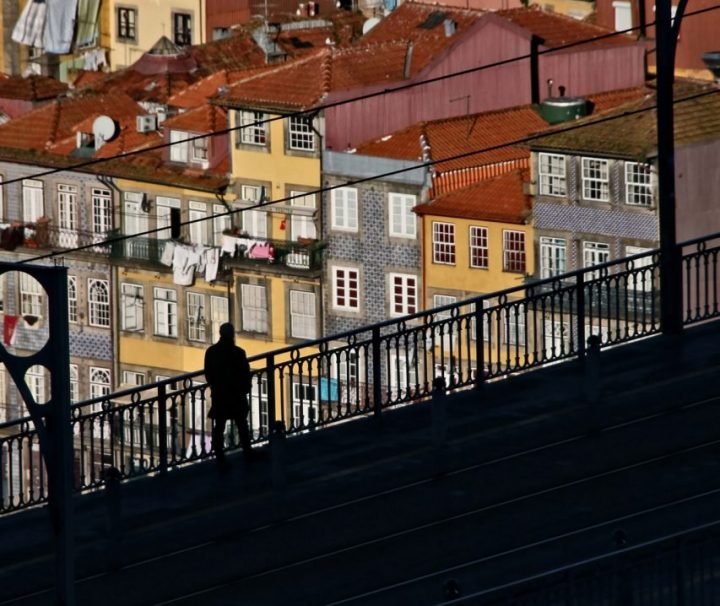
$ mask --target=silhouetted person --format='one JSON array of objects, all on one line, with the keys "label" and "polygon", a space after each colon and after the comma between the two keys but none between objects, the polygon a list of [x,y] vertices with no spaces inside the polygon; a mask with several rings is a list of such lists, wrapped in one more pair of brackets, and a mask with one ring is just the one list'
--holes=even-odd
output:
[{"label": "silhouetted person", "polygon": [[251,440],[247,417],[249,412],[248,396],[251,386],[250,368],[245,351],[235,344],[235,332],[232,323],[223,323],[220,328],[220,339],[206,350],[204,362],[204,373],[210,388],[212,404],[207,416],[213,420],[212,445],[218,466],[222,472],[230,467],[224,453],[224,431],[228,420],[233,420],[237,426],[245,460],[251,459]]}]

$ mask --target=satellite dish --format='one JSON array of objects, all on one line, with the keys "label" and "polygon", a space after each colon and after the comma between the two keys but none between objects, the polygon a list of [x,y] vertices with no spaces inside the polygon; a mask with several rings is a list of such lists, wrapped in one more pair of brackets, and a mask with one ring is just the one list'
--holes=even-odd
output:
[{"label": "satellite dish", "polygon": [[106,115],[100,115],[93,121],[93,134],[96,140],[101,140],[102,142],[106,142],[112,139],[117,134],[117,126],[113,119]]},{"label": "satellite dish", "polygon": [[362,28],[362,34],[364,35],[367,33],[380,22],[381,19],[377,17],[372,17],[365,21]]}]

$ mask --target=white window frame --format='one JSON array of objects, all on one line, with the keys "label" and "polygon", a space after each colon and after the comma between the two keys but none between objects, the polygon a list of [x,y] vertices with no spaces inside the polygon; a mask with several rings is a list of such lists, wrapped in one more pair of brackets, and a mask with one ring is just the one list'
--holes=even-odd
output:
[{"label": "white window frame", "polygon": [[38,318],[42,318],[44,309],[44,298],[45,292],[43,286],[34,278],[23,271],[20,275],[20,314],[23,316],[34,316]]},{"label": "white window frame", "polygon": [[455,265],[456,251],[455,224],[446,222],[432,221],[432,245],[433,263],[438,264]]},{"label": "white window frame", "polygon": [[187,164],[189,155],[189,145],[187,140],[189,136],[187,132],[184,131],[170,130],[170,161],[180,163]]},{"label": "white window frame", "polygon": [[[630,290],[649,292],[653,290],[653,278],[649,275],[653,272],[647,270],[636,274],[627,275],[627,289]],[[649,253],[654,249],[645,247],[625,246],[625,253],[626,257],[632,256],[645,253]],[[647,256],[633,261],[634,269],[638,270],[653,265],[653,256],[649,254]]]},{"label": "white window frame", "polygon": [[469,231],[469,259],[470,267],[474,268],[485,269],[489,269],[489,235],[487,227],[479,226],[470,226]]},{"label": "white window frame", "polygon": [[255,111],[244,110],[236,111],[237,124],[240,128],[239,137],[239,143],[264,147],[268,145],[268,138],[267,127],[264,113]]},{"label": "white window frame", "polygon": [[123,379],[122,383],[125,385],[130,385],[141,386],[145,384],[145,374],[141,372],[124,370],[122,374]]},{"label": "white window frame", "polygon": [[98,188],[93,188],[91,192],[92,216],[92,229],[94,236],[94,241],[98,241],[107,238],[108,233],[112,228],[112,194],[110,190]]},{"label": "white window frame", "polygon": [[78,228],[78,212],[77,203],[78,189],[75,185],[59,184],[57,186],[58,210],[58,223],[60,229],[69,232],[75,232]]},{"label": "white window frame", "polygon": [[170,239],[172,235],[171,226],[171,208],[181,208],[181,201],[177,198],[162,196],[157,196],[155,200],[156,214],[156,226],[158,230],[156,233],[157,240]]},{"label": "white window frame", "polygon": [[207,226],[207,206],[205,203],[192,200],[188,202],[189,237],[192,244],[208,245]]},{"label": "white window frame", "polygon": [[317,338],[316,296],[314,292],[294,290],[290,289],[290,333],[293,338],[306,339],[313,339]]},{"label": "white window frame", "polygon": [[23,220],[26,222],[35,222],[39,218],[44,215],[44,184],[41,180],[25,179],[22,182],[23,206]]},{"label": "white window frame", "polygon": [[583,199],[592,201],[609,202],[609,160],[600,158],[583,157],[581,160],[582,194]]},{"label": "white window frame", "polygon": [[545,153],[539,153],[538,162],[539,183],[540,187],[540,194],[549,196],[562,197],[567,196],[566,158],[564,155]]},{"label": "white window frame", "polygon": [[405,352],[390,351],[389,356],[389,383],[388,387],[391,399],[395,399],[405,397],[411,388],[415,388],[418,383],[418,370],[417,365],[412,365],[412,357],[410,362]]},{"label": "white window frame", "polygon": [[190,158],[192,162],[207,165],[209,158],[209,137],[199,137],[195,134],[194,137],[190,142]]},{"label": "white window frame", "polygon": [[79,368],[77,364],[69,364],[69,372],[70,394],[71,403],[75,403],[80,401],[79,384]]},{"label": "white window frame", "polygon": [[[524,231],[516,230],[503,230],[503,271],[513,273],[525,273],[527,270],[527,248],[526,235]],[[522,248],[516,248],[515,245],[521,243]],[[515,267],[521,263],[522,263],[522,268]]]},{"label": "white window frame", "polygon": [[109,395],[111,391],[111,374],[110,369],[101,367],[89,367],[90,399],[100,398]]},{"label": "white window frame", "polygon": [[40,365],[32,365],[26,372],[25,378],[27,386],[36,403],[41,404],[47,402],[46,379],[46,370],[44,366]]},{"label": "white window frame", "polygon": [[187,338],[191,341],[200,342],[206,342],[205,296],[204,294],[195,292],[186,292],[186,299]]},{"label": "white window frame", "polygon": [[550,278],[561,275],[567,272],[567,241],[562,238],[543,236],[540,239],[540,253],[541,271],[540,275],[541,279]]},{"label": "white window frame", "polygon": [[411,194],[391,193],[388,194],[389,230],[390,237],[409,238],[414,239],[417,234],[417,222],[416,217],[412,210],[416,205],[417,197]]},{"label": "white window frame", "polygon": [[263,284],[249,284],[243,283],[241,286],[241,301],[242,327],[243,331],[265,334],[269,333],[268,331],[267,287]]},{"label": "white window frame", "polygon": [[121,283],[121,329],[127,331],[140,332],[144,330],[144,286],[131,283]]},{"label": "white window frame", "polygon": [[228,209],[224,206],[220,204],[213,204],[212,210],[213,214],[213,246],[221,246],[223,233],[225,230],[229,230],[232,226],[231,214],[228,214]]},{"label": "white window frame", "polygon": [[[610,258],[610,245],[602,242],[583,241],[583,268],[589,268],[609,262]],[[596,279],[600,277],[600,270],[586,273],[587,279]]]},{"label": "white window frame", "polygon": [[358,188],[342,187],[331,191],[331,228],[339,231],[358,232]]},{"label": "white window frame", "polygon": [[632,28],[632,16],[631,3],[626,0],[616,0],[611,3],[614,10],[614,27],[615,31],[625,31]]},{"label": "white window frame", "polygon": [[153,289],[154,317],[154,335],[173,338],[178,338],[177,291],[174,289],[155,287]]},{"label": "white window frame", "polygon": [[78,323],[78,302],[77,281],[77,277],[72,275],[68,275],[67,294],[68,292],[68,323]]},{"label": "white window frame", "polygon": [[[264,239],[268,237],[267,214],[264,210],[245,209],[241,212],[242,230],[252,237],[260,239]],[[262,187],[253,185],[241,185],[241,196],[242,200],[252,202],[256,204],[262,202],[261,198],[262,194]]]},{"label": "white window frame", "polygon": [[296,116],[288,117],[287,130],[288,128],[288,147],[290,150],[310,152],[314,152],[316,147],[315,139],[316,137],[312,125],[313,119],[303,116]]},{"label": "white window frame", "polygon": [[88,322],[90,326],[105,328],[111,327],[110,306],[110,285],[108,280],[90,278],[87,283],[88,287],[87,295],[88,297]]},{"label": "white window frame", "polygon": [[[315,384],[294,382],[292,384],[293,427],[306,426],[310,424],[310,411],[311,407],[316,411],[318,410],[319,386]],[[313,421],[317,421],[317,416]]]},{"label": "white window frame", "polygon": [[418,309],[418,298],[419,286],[417,276],[412,274],[391,273],[388,275],[389,283],[388,291],[389,295],[390,311],[389,315],[393,318],[416,313]]},{"label": "white window frame", "polygon": [[229,306],[227,298],[213,295],[210,295],[210,313],[211,339],[215,339],[219,333],[219,329],[221,325],[229,321]]},{"label": "white window frame", "polygon": [[649,208],[653,206],[654,200],[653,176],[650,166],[644,163],[629,162],[625,162],[624,170],[625,174],[625,201],[627,205]]},{"label": "white window frame", "polygon": [[360,312],[360,271],[356,268],[350,267],[332,266],[332,296],[333,308],[341,311],[354,312]]},{"label": "white window frame", "polygon": [[290,191],[291,198],[290,203],[292,208],[307,209],[304,214],[293,212],[291,215],[290,234],[292,241],[301,238],[317,239],[317,232],[314,220],[314,213],[316,209],[316,197],[314,193],[308,193],[300,191]]}]

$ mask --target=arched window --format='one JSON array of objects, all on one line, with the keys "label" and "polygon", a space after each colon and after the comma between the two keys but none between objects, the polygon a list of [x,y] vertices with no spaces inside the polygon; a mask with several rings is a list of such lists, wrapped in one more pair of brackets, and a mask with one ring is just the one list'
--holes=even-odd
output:
[{"label": "arched window", "polygon": [[110,309],[109,282],[105,280],[93,279],[88,280],[88,311],[89,323],[92,326],[105,327],[110,327]]}]

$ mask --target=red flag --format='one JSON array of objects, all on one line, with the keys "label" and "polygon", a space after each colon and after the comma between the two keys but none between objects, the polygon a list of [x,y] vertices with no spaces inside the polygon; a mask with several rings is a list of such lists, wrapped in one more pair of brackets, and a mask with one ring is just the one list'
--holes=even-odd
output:
[{"label": "red flag", "polygon": [[14,345],[15,339],[16,329],[19,317],[12,315],[5,315],[3,321],[3,342],[7,345]]}]

